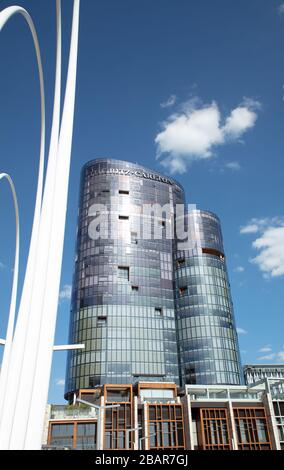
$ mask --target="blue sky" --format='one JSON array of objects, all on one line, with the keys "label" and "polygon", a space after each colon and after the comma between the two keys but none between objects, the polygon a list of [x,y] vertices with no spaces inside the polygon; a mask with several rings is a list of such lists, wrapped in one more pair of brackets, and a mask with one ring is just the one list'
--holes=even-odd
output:
[{"label": "blue sky", "polygon": [[[137,162],[175,176],[186,188],[188,202],[216,212],[221,218],[226,251],[243,363],[284,362],[283,311],[284,244],[283,173],[284,60],[283,55],[284,31],[284,4],[277,0],[154,0],[82,0],[81,8],[77,95],[68,209],[61,285],[62,294],[58,309],[56,344],[67,343],[70,287],[72,280],[80,167],[89,159],[105,156]],[[1,171],[9,172],[15,181],[20,205],[21,227],[21,282],[23,277],[31,228],[38,162],[39,134],[39,93],[35,57],[29,32],[21,17],[13,19],[0,34],[0,149]],[[34,19],[41,44],[46,85],[48,132],[51,119],[54,79],[55,31],[55,0],[17,0],[18,4],[28,9]],[[14,227],[12,201],[6,184],[2,183],[0,191],[1,228],[0,233],[0,337],[5,336],[12,273],[14,242]],[[63,403],[63,384],[65,373],[65,353],[57,352],[54,357],[49,400]],[[64,69],[65,75],[69,40],[72,0],[63,0]],[[11,1],[2,0],[1,8],[11,5]]]}]

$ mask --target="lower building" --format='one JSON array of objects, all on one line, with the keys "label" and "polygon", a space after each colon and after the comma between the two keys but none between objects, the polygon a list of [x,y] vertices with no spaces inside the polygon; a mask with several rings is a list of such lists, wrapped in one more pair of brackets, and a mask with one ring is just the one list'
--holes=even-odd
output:
[{"label": "lower building", "polygon": [[218,386],[188,386],[184,397],[185,407],[188,411],[188,417],[187,448],[191,450],[270,450],[276,448],[275,431],[270,418],[272,410],[268,407],[266,386],[265,382],[250,389],[245,386]]},{"label": "lower building", "polygon": [[[163,383],[159,382],[139,382],[133,385],[115,384],[106,384],[91,390],[79,390],[70,405],[47,405],[46,424],[43,439],[43,449],[57,449],[152,450],[284,450],[284,395],[283,384],[281,380],[271,382],[266,379],[250,386],[242,385],[203,385],[187,385],[180,390],[174,382]],[[77,401],[78,399],[93,404],[96,408]]]},{"label": "lower building", "polygon": [[274,424],[277,430],[278,444],[277,450],[278,449],[284,450],[284,395],[282,395],[282,398],[273,400],[273,410],[274,414],[273,418],[274,420]]},{"label": "lower building", "polygon": [[94,408],[80,404],[81,405],[48,405],[46,412],[46,424],[44,428],[43,445],[43,449],[51,449],[60,450],[64,449],[69,450],[73,449],[82,450],[96,450],[98,413]]},{"label": "lower building", "polygon": [[273,379],[284,379],[284,364],[251,364],[249,365],[245,365],[243,368],[245,381],[248,385],[264,379],[266,378],[270,380]]}]

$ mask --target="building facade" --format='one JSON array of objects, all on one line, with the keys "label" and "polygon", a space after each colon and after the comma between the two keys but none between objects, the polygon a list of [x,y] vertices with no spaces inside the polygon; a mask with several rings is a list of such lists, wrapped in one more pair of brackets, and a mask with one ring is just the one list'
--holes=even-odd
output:
[{"label": "building facade", "polygon": [[272,408],[271,417],[275,431],[276,439],[276,448],[279,450],[284,450],[284,364],[250,364],[244,366],[244,373],[245,381],[248,386],[252,387],[264,381],[266,382],[269,393],[270,400],[269,401]]},{"label": "building facade", "polygon": [[279,450],[284,448],[284,386],[281,366],[246,366],[244,370],[247,384],[243,384],[236,329],[220,223],[218,217],[211,212],[185,208],[184,190],[177,181],[132,163],[108,159],[97,159],[82,167],[75,263],[70,320],[70,343],[83,343],[86,349],[68,351],[65,397],[70,403],[65,406],[48,405],[46,413],[46,422],[43,439],[43,448],[51,449],[156,450]]},{"label": "building facade", "polygon": [[[75,265],[71,306],[69,343],[84,343],[85,350],[68,351],[65,397],[70,400],[79,389],[92,389],[96,386],[111,384],[133,384],[144,381],[172,382],[177,385],[192,384],[242,384],[242,374],[238,350],[238,344],[219,219],[210,212],[193,209],[188,212],[185,207],[185,197],[183,187],[173,179],[133,163],[109,159],[98,159],[89,162],[82,168],[81,179]],[[184,224],[187,240],[180,236],[180,221]]]},{"label": "building facade", "polygon": [[102,406],[116,406],[108,409],[101,408],[101,412],[81,404],[62,406],[47,406],[46,423],[43,439],[43,448],[52,449],[61,449],[146,450],[205,450],[284,450],[284,393],[276,393],[267,379],[251,386],[239,385],[187,385],[180,390],[174,382],[139,382],[135,384],[106,384],[95,389],[78,391],[78,397],[86,401]]},{"label": "building facade", "polygon": [[242,384],[242,374],[237,335],[223,244],[220,220],[216,215],[210,212],[193,209],[188,212],[187,217],[188,245],[181,246],[177,241],[177,248],[174,254],[175,278],[175,291],[177,328],[182,384]]},{"label": "building facade", "polygon": [[[132,163],[103,159],[89,162],[83,167],[81,181],[75,268],[70,323],[70,343],[85,343],[85,351],[74,351],[69,353],[67,365],[66,397],[78,389],[89,388],[102,384],[134,383],[138,380],[154,380],[179,382],[172,266],[173,240],[166,232],[174,225],[174,205],[184,203],[184,191],[178,183],[171,179]],[[96,214],[101,214],[100,237],[96,239]],[[166,205],[167,212],[158,211],[150,212],[153,203],[159,208]],[[155,228],[160,231],[157,237],[152,234]]]},{"label": "building facade", "polygon": [[252,364],[248,365],[245,365],[243,369],[244,369],[244,374],[245,382],[249,385],[257,382],[267,378],[267,379],[271,380],[276,379],[276,380],[281,379],[284,381],[284,364]]}]

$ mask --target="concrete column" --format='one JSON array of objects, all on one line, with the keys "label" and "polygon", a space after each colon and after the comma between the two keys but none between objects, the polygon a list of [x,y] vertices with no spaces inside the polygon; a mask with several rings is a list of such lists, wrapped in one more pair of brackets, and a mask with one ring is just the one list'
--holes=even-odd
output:
[{"label": "concrete column", "polygon": [[46,407],[45,417],[44,422],[43,432],[42,439],[42,445],[47,445],[48,437],[49,422],[51,415],[51,406],[49,403]]},{"label": "concrete column", "polygon": [[135,431],[131,434],[134,435],[134,439],[133,446],[134,450],[138,450],[139,448],[139,435],[138,424],[139,426],[138,419],[138,399],[135,395],[133,403],[134,410],[133,414],[134,414],[133,428],[135,428]]},{"label": "concrete column", "polygon": [[227,405],[229,420],[229,424],[231,432],[232,440],[232,449],[234,450],[238,450],[238,444],[236,428],[235,423],[234,414],[232,404],[230,400],[229,402],[228,400]]},{"label": "concrete column", "polygon": [[268,391],[264,395],[263,404],[265,408],[267,416],[268,426],[269,431],[273,449],[276,450],[281,450],[281,445],[280,443],[278,430],[275,416],[274,411],[271,395]]},{"label": "concrete column", "polygon": [[[104,450],[104,441],[105,417],[105,409],[101,408],[98,413],[98,422],[99,430],[98,434],[99,440],[99,445],[98,449],[100,450]],[[103,406],[105,405],[105,400],[103,394],[100,399],[100,405]],[[99,422],[100,420],[100,424]]]},{"label": "concrete column", "polygon": [[190,396],[189,395],[185,395],[182,400],[183,405],[184,417],[184,422],[185,444],[185,448],[188,450],[194,450],[194,445],[192,429],[193,429],[192,417],[191,406]]},{"label": "concrete column", "polygon": [[[147,403],[144,403],[144,411],[143,415],[144,427],[144,436],[143,436],[145,439],[144,438],[142,442],[143,443],[144,440],[144,448],[145,450],[149,450],[149,438],[148,433],[149,415],[149,407]],[[142,444],[142,448],[143,448],[143,444]]]}]

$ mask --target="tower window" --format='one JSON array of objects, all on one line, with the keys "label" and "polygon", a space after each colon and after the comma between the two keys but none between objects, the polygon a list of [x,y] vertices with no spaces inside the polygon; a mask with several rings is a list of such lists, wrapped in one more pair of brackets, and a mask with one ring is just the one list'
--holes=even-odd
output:
[{"label": "tower window", "polygon": [[183,266],[185,263],[185,258],[181,258],[177,260],[178,267],[179,266]]},{"label": "tower window", "polygon": [[124,215],[120,215],[118,216],[119,220],[129,220],[129,216]]},{"label": "tower window", "polygon": [[137,236],[137,232],[131,232],[131,244],[136,244],[138,243]]},{"label": "tower window", "polygon": [[180,287],[179,290],[179,294],[182,296],[186,295],[188,291],[188,290],[187,286],[182,286],[184,287]]},{"label": "tower window", "polygon": [[120,279],[124,279],[128,281],[129,281],[129,267],[123,266],[118,266],[118,278]]},{"label": "tower window", "polygon": [[161,307],[155,307],[155,314],[162,316],[163,312]]},{"label": "tower window", "polygon": [[124,195],[129,195],[129,191],[127,190],[119,190],[119,194]]},{"label": "tower window", "polygon": [[217,250],[210,248],[202,248],[202,253],[212,255],[218,257],[222,260],[226,259],[225,258],[224,254],[218,250]]},{"label": "tower window", "polygon": [[131,287],[132,291],[138,291],[139,289],[140,288],[136,285],[132,285]]}]

